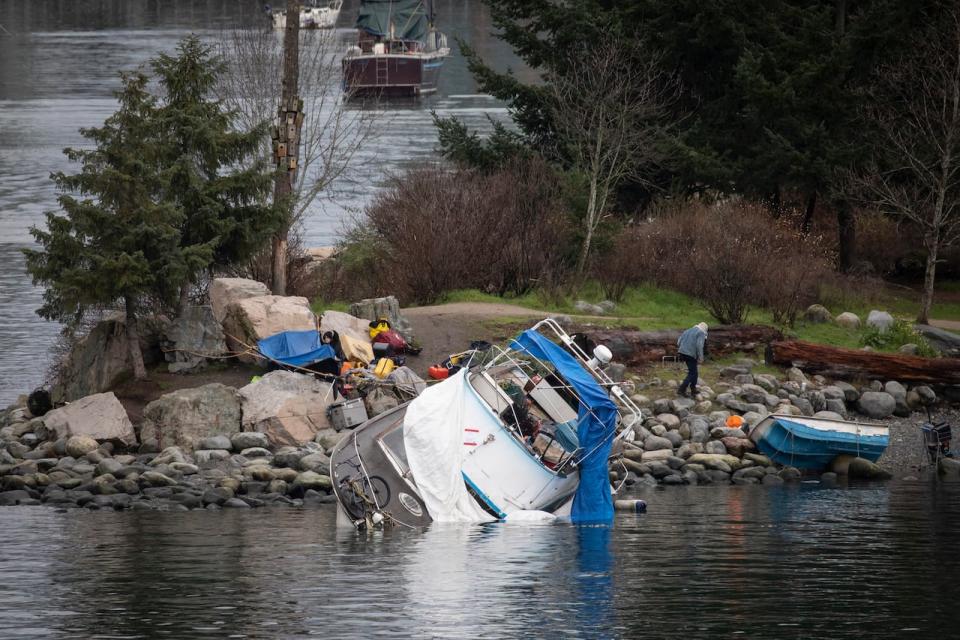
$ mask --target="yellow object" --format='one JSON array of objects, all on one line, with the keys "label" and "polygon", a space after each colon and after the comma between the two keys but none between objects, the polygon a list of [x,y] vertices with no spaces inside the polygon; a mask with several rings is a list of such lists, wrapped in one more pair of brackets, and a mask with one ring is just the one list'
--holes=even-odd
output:
[{"label": "yellow object", "polygon": [[261,376],[257,375],[251,378],[250,383],[255,383],[260,381],[261,380]]},{"label": "yellow object", "polygon": [[349,360],[361,363],[365,366],[374,360],[372,345],[350,337],[342,333],[340,336],[341,347],[345,357]]},{"label": "yellow object", "polygon": [[373,323],[372,322],[369,331],[370,340],[373,340],[376,336],[385,331],[389,330],[391,327],[389,321],[385,318],[380,318]]},{"label": "yellow object", "polygon": [[396,365],[392,359],[386,358],[381,358],[377,363],[374,372],[376,376],[382,379],[386,378],[394,369]]},{"label": "yellow object", "polygon": [[743,426],[744,422],[743,417],[735,415],[730,415],[726,420],[726,427],[733,429]]}]

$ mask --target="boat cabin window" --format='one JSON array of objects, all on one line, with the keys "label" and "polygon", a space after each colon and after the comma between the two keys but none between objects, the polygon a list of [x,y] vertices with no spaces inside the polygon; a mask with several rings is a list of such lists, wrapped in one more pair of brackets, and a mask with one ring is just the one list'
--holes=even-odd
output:
[{"label": "boat cabin window", "polygon": [[406,456],[403,431],[403,420],[401,416],[377,438],[380,445],[396,468],[398,473],[405,478],[410,479],[410,471]]}]

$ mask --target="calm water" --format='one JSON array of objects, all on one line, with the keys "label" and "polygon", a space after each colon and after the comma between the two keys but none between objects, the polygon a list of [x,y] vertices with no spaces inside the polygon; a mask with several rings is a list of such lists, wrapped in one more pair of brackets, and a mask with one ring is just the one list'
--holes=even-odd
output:
[{"label": "calm water", "polygon": [[[19,249],[32,243],[28,227],[43,223],[43,212],[56,207],[56,195],[48,176],[53,171],[73,169],[62,154],[63,147],[83,145],[78,127],[99,125],[116,108],[111,93],[118,85],[118,71],[134,68],[161,51],[170,51],[181,37],[192,31],[213,42],[227,29],[266,22],[261,13],[262,0],[0,0],[0,23],[9,35],[0,28],[0,407],[39,383],[48,358],[47,350],[59,327],[39,320],[32,311],[41,304],[41,292],[30,285]],[[304,238],[308,246],[332,245],[350,212],[362,209],[372,195],[369,185],[381,181],[385,173],[435,157],[436,137],[429,110],[445,115],[455,114],[478,129],[488,129],[488,118],[505,119],[504,106],[479,94],[457,49],[446,63],[437,94],[418,103],[392,104],[373,141],[357,156],[353,171],[336,184],[330,197],[316,203],[305,221]],[[480,0],[435,0],[440,26],[450,35],[465,38],[498,67],[517,65],[508,48],[490,35],[493,27]],[[344,50],[351,39],[358,0],[346,0],[335,36]]]},{"label": "calm water", "polygon": [[478,527],[434,527],[423,532],[395,531],[368,536],[334,531],[333,509],[173,513],[58,512],[46,507],[21,507],[0,509],[0,628],[5,638],[168,638],[413,637],[469,638],[570,637],[664,638],[923,638],[934,632],[956,638],[960,524],[960,487],[919,483],[851,489],[728,487],[657,490],[644,494],[651,508],[645,516],[620,515],[613,529],[491,524]]}]

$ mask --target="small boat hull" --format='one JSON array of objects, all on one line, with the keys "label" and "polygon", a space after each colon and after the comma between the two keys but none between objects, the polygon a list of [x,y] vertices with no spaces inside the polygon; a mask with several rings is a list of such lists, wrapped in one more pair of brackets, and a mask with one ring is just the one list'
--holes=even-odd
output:
[{"label": "small boat hull", "polygon": [[397,470],[406,466],[403,444],[403,420],[408,402],[365,423],[344,437],[331,451],[330,462],[333,491],[343,512],[344,519],[353,523],[363,522],[367,515],[376,511],[389,516],[393,523],[412,528],[426,527],[432,520],[414,485]]},{"label": "small boat hull", "polygon": [[775,462],[805,470],[825,470],[838,455],[850,455],[876,462],[889,444],[889,429],[883,426],[816,418],[772,414],[759,423],[750,433],[750,437],[757,446],[758,450]]},{"label": "small boat hull", "polygon": [[349,56],[343,59],[344,91],[351,97],[389,96],[412,97],[429,94],[436,91],[440,71],[444,62],[445,52],[435,52],[424,54],[364,54]]}]

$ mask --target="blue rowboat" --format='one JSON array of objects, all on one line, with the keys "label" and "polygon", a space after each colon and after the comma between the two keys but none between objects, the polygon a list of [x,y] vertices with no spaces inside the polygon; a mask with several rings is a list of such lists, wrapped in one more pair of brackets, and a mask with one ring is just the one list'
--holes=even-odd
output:
[{"label": "blue rowboat", "polygon": [[775,462],[803,469],[818,470],[827,468],[837,455],[850,455],[876,462],[889,444],[889,429],[885,426],[814,417],[803,417],[773,414],[761,421],[750,433],[750,437],[761,452]]}]

